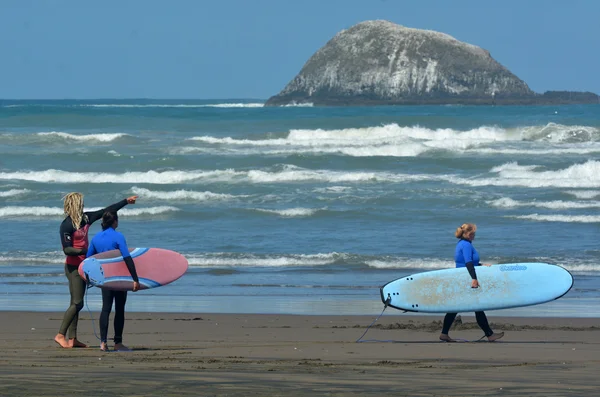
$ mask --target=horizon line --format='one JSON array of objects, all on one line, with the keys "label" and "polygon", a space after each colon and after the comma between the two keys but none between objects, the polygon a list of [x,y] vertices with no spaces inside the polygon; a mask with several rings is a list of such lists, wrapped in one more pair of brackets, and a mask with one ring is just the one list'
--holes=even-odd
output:
[{"label": "horizon line", "polygon": [[215,100],[222,101],[226,100],[265,101],[269,99],[257,98],[229,97],[225,98],[178,98],[174,97],[170,98],[154,98],[132,97],[98,97],[96,98],[0,98],[0,101],[91,101],[95,100],[99,101],[118,100],[134,100],[157,101],[171,100],[194,101],[200,101]]}]

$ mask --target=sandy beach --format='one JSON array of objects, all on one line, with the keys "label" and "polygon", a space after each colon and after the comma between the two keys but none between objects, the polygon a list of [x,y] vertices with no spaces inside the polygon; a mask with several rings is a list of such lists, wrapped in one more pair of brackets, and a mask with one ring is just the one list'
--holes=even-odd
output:
[{"label": "sandy beach", "polygon": [[[494,330],[507,332],[503,340],[493,343],[482,342],[442,343],[437,341],[441,318],[429,316],[383,315],[368,332],[363,343],[355,343],[375,318],[366,316],[321,316],[142,313],[128,313],[124,342],[136,350],[130,353],[100,353],[88,312],[81,312],[80,339],[93,347],[85,349],[60,349],[53,341],[62,314],[41,312],[0,312],[2,325],[0,340],[0,396],[58,396],[75,395],[98,396],[188,396],[202,395],[231,396],[324,395],[333,396],[390,394],[398,396],[556,396],[594,394],[599,389],[600,351],[598,320],[579,318],[498,318],[488,314]],[[452,337],[476,341],[482,334],[471,316],[463,316],[461,324],[451,331]]]}]

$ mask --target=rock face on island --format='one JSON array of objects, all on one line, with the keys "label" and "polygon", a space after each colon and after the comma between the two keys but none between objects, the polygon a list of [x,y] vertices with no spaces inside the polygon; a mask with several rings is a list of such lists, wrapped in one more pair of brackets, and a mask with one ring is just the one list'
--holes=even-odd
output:
[{"label": "rock face on island", "polygon": [[[448,35],[438,32],[408,28],[386,21],[367,21],[340,32],[310,58],[296,77],[277,95],[270,98],[265,105],[274,106],[308,103],[318,105],[434,104],[497,104],[512,103],[518,104],[551,103],[560,103],[565,95],[573,102],[573,95],[562,92],[554,92],[549,95],[537,95],[520,79],[491,57],[489,52],[479,47],[459,41]],[[590,93],[577,93],[577,99],[573,103],[598,103],[598,96]]]}]

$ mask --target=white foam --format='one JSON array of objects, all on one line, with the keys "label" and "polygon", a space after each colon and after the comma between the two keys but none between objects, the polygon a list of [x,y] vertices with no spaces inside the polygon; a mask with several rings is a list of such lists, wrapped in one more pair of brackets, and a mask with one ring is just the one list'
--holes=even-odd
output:
[{"label": "white foam", "polygon": [[79,141],[89,141],[110,142],[123,137],[128,136],[128,134],[120,133],[104,133],[96,134],[78,135],[62,132],[57,132],[54,131],[50,132],[41,132],[36,135],[43,136],[54,136],[59,137],[63,139]]},{"label": "white foam", "polygon": [[224,201],[247,196],[238,196],[227,194],[215,193],[208,191],[200,192],[184,190],[168,191],[153,191],[148,189],[136,187],[135,186],[130,189],[135,194],[144,198],[173,201],[174,200],[183,200],[206,201]]},{"label": "white foam", "polygon": [[507,155],[520,155],[543,156],[572,155],[574,154],[579,155],[584,155],[600,153],[600,144],[595,142],[593,143],[587,143],[584,148],[580,146],[566,147],[553,147],[541,149],[511,148],[478,148],[466,150],[470,152],[481,154],[490,154],[495,155],[500,154]]},{"label": "white foam", "polygon": [[[290,130],[286,137],[265,139],[241,139],[230,137],[200,136],[189,139],[209,145],[219,145],[215,150],[225,151],[226,154],[254,154],[258,153],[274,155],[281,154],[337,154],[360,157],[382,156],[415,157],[432,150],[441,150],[455,152],[495,153],[532,155],[587,154],[600,152],[600,130],[594,127],[553,125],[508,129],[492,126],[483,126],[465,131],[450,129],[431,129],[419,126],[400,126],[396,123],[379,126],[330,130],[318,129],[298,129]],[[563,138],[551,140],[556,147],[548,148],[547,129],[552,129]],[[515,147],[493,147],[497,142],[514,143]],[[206,151],[206,148],[191,148],[187,147],[180,150],[188,153],[197,150]],[[544,143],[544,148],[530,147],[526,142]],[[577,135],[580,139],[573,139],[573,134]],[[577,131],[587,131],[578,134]]]},{"label": "white foam", "polygon": [[159,172],[155,171],[116,173],[86,172],[74,172],[51,169],[39,171],[0,172],[0,180],[23,180],[44,183],[82,183],[167,184],[219,182],[230,183],[285,183],[310,181],[331,183],[354,182],[395,182],[452,180],[452,175],[405,174],[385,172],[351,172],[324,170],[311,170],[289,165],[282,165],[281,170],[275,171],[252,170],[246,171],[237,171],[232,169],[205,171],[201,170],[189,171],[176,170]]},{"label": "white foam", "polygon": [[588,215],[541,215],[536,213],[536,214],[525,215],[515,216],[506,216],[511,218],[531,220],[538,221],[553,222],[574,223],[600,223],[600,216]]},{"label": "white foam", "polygon": [[538,165],[532,165],[522,166],[515,162],[508,163],[495,167],[490,170],[491,173],[497,174],[497,177],[471,178],[466,178],[448,177],[447,180],[452,183],[474,186],[500,186],[523,187],[539,188],[543,187],[560,188],[596,188],[600,187],[600,161],[590,160],[584,163],[575,164],[564,169],[554,170],[547,170],[543,167]]},{"label": "white foam", "polygon": [[443,260],[430,258],[421,259],[395,258],[394,259],[384,260],[370,260],[365,263],[370,267],[380,269],[442,269],[455,267],[454,261]]},{"label": "white foam", "polygon": [[13,255],[8,255],[5,252],[4,255],[0,255],[0,263],[7,263],[11,264],[15,263],[24,264],[61,264],[65,262],[65,256],[62,252],[57,251],[53,252],[42,252],[38,253],[24,252],[18,252]]},{"label": "white foam", "polygon": [[[27,207],[25,206],[8,206],[6,207],[0,207],[0,218],[13,217],[60,217],[64,216],[64,212],[63,208],[36,206]],[[178,208],[170,206],[159,206],[157,207],[151,207],[131,209],[123,209],[119,210],[119,215],[126,216],[133,216],[156,215],[180,210]],[[101,207],[97,208],[85,208],[85,211],[94,211],[102,209]]]},{"label": "white foam", "polygon": [[600,191],[596,190],[592,190],[590,191],[565,191],[565,193],[572,195],[579,199],[592,199],[600,196]]},{"label": "white foam", "polygon": [[284,217],[307,217],[316,213],[321,209],[301,208],[293,208],[280,210],[276,210],[262,209],[257,208],[256,211],[274,214]]},{"label": "white foam", "polygon": [[521,130],[521,135],[524,140],[539,141],[545,141],[557,143],[568,142],[587,142],[600,140],[600,129],[591,126],[571,125],[564,125],[551,122],[545,125],[539,126],[533,126],[523,127]]},{"label": "white foam", "polygon": [[334,193],[338,194],[339,193],[345,193],[353,191],[353,187],[341,186],[328,186],[330,187],[318,188],[312,190],[316,193],[321,193],[325,194]]},{"label": "white foam", "polygon": [[[232,179],[236,176],[236,172],[232,170],[216,171],[169,171],[159,172],[155,171],[137,172],[113,173],[91,172],[73,172],[51,169],[40,171],[4,172],[0,172],[0,180],[22,180],[45,183],[142,183],[165,184],[175,184],[196,181],[202,179]],[[237,173],[243,175],[246,173]]]},{"label": "white foam", "polygon": [[27,189],[9,189],[11,190],[4,191],[0,191],[0,197],[11,197],[25,194],[31,191]]},{"label": "white foam", "polygon": [[542,202],[534,201],[517,201],[506,197],[495,200],[487,201],[487,203],[495,207],[502,208],[531,207],[554,209],[577,209],[596,208],[600,208],[600,201],[586,202],[572,202],[559,200]]},{"label": "white foam", "polygon": [[230,254],[220,253],[201,255],[196,254],[186,255],[190,266],[201,267],[279,267],[302,266],[319,266],[331,264],[345,257],[345,254],[334,253],[276,255],[264,255],[240,254]]}]

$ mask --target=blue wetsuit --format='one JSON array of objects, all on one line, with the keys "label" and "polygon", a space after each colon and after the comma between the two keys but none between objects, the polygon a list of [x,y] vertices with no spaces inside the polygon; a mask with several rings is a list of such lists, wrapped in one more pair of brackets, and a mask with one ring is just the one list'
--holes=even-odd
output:
[{"label": "blue wetsuit", "polygon": [[[477,251],[469,240],[461,239],[456,245],[454,258],[457,269],[466,267],[472,279],[476,280],[477,278],[475,270],[475,266],[480,266],[480,257]],[[492,336],[493,332],[483,311],[475,312],[477,323],[484,332],[487,337]],[[442,331],[442,334],[448,335],[451,326],[457,314],[458,313],[447,313],[444,319]]]},{"label": "blue wetsuit", "polygon": [[[115,291],[102,289],[102,298],[103,302],[100,320],[100,325],[101,341],[106,343],[108,330],[109,318],[112,307],[113,301],[115,302],[114,337],[114,343],[118,344],[122,343],[122,337],[125,319],[124,313],[127,296],[127,291]],[[134,281],[138,281],[136,270],[123,234],[116,231],[112,226],[95,235],[90,244],[87,255],[88,257],[102,252],[118,249],[121,253]]]},{"label": "blue wetsuit", "polygon": [[469,240],[461,239],[456,245],[454,258],[455,262],[457,268],[467,267],[469,273],[473,279],[477,279],[476,273],[474,267],[476,266],[480,266],[480,257],[477,251]]}]

